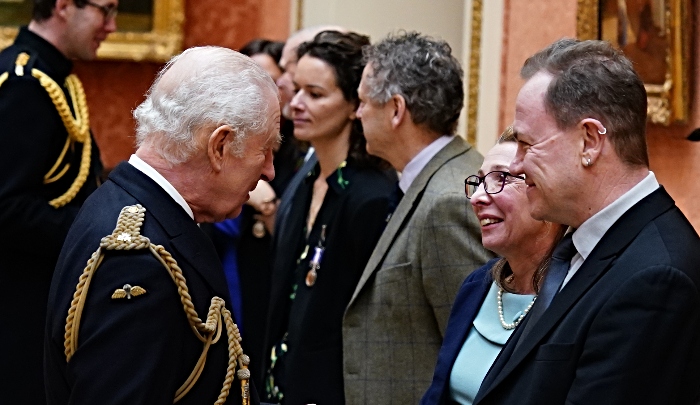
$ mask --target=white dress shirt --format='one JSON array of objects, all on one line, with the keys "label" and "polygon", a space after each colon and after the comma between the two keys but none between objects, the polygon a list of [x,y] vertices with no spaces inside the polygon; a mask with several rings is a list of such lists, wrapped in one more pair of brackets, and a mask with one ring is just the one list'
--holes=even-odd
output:
[{"label": "white dress shirt", "polygon": [[620,197],[587,220],[574,232],[572,239],[577,252],[572,259],[570,268],[561,287],[563,288],[578,270],[610,227],[626,212],[633,206],[647,196],[659,188],[659,184],[655,177],[654,173],[650,171],[646,177],[631,189]]},{"label": "white dress shirt", "polygon": [[132,154],[128,162],[137,169],[142,172],[154,181],[170,195],[172,199],[182,207],[193,220],[195,218],[192,210],[178,191],[159,173],[151,166],[136,155]]},{"label": "white dress shirt", "polygon": [[454,139],[455,135],[443,135],[418,153],[405,167],[400,177],[399,184],[400,189],[405,193],[415,179],[432,158],[449,143]]}]

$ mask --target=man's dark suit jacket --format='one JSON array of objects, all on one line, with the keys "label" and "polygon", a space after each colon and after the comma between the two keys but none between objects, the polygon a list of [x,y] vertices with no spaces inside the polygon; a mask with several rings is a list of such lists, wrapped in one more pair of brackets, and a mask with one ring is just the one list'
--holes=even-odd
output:
[{"label": "man's dark suit jacket", "polygon": [[487,375],[475,400],[475,404],[696,404],[700,388],[700,238],[664,189],[660,188],[633,206],[606,233],[574,276],[554,298],[551,304],[528,335],[518,342],[527,318],[514,333]]},{"label": "man's dark suit jacket", "polygon": [[[49,404],[126,404],[171,405],[176,391],[188,377],[202,352],[203,344],[196,338],[187,321],[176,286],[166,269],[148,250],[107,252],[90,285],[80,327],[78,349],[68,364],[64,352],[64,337],[67,313],[80,276],[90,256],[98,247],[102,237],[112,234],[120,211],[125,206],[140,204],[147,210],[141,231],[153,244],[162,245],[176,260],[186,279],[192,301],[200,318],[205,319],[213,296],[224,298],[230,311],[226,279],[212,243],[183,209],[154,181],[128,163],[122,163],[110,175],[108,181],[87,200],[70,231],[60,256],[50,290],[45,351],[47,398]],[[220,341],[210,347],[203,372],[193,388],[178,404],[213,404],[221,391],[228,362],[227,339],[223,333]],[[112,300],[112,293],[126,283],[145,288],[146,294],[131,299]],[[234,379],[226,404],[235,404],[241,401],[239,380]]]},{"label": "man's dark suit jacket", "polygon": [[421,405],[430,405],[447,404],[449,399],[449,382],[451,371],[458,355],[461,350],[472,327],[475,319],[487,295],[493,280],[491,276],[491,268],[500,258],[494,258],[468,276],[462,285],[455,299],[448,322],[443,343],[439,352],[436,366],[431,384],[421,401]]}]

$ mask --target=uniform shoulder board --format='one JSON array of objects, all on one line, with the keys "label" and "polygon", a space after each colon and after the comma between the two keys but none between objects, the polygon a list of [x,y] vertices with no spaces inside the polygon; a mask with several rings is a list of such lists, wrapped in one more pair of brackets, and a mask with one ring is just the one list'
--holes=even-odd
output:
[{"label": "uniform shoulder board", "polygon": [[10,75],[20,76],[27,76],[31,77],[31,71],[36,61],[36,57],[27,50],[19,50],[15,57],[9,57],[13,62],[11,66],[6,65],[1,67],[0,68],[2,72],[0,75],[0,85],[10,77]]}]

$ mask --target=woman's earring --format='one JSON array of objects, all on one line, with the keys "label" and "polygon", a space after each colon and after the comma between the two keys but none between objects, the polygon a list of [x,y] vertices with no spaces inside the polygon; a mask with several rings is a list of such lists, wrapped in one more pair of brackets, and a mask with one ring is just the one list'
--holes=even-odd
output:
[{"label": "woman's earring", "polygon": [[603,131],[598,130],[598,133],[602,135],[606,134],[607,132],[607,128],[603,127]]},{"label": "woman's earring", "polygon": [[586,159],[585,164],[586,167],[590,167],[592,164],[591,158],[586,156],[585,161]]}]

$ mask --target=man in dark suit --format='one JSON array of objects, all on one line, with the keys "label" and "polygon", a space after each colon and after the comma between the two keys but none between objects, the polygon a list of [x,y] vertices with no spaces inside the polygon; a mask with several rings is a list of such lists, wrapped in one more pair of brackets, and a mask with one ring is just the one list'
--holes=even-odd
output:
[{"label": "man in dark suit", "polygon": [[487,261],[490,255],[482,246],[478,220],[464,200],[464,179],[466,173],[477,172],[484,158],[460,137],[454,135],[463,100],[462,70],[446,42],[434,40],[416,33],[409,33],[383,40],[369,49],[369,57],[358,91],[361,103],[357,113],[362,122],[369,153],[385,159],[402,174],[398,186],[405,195],[398,204],[372,254],[346,311],[343,322],[343,351],[346,404],[362,404],[417,403],[430,384],[438,352],[441,346],[452,303],[464,278]]},{"label": "man in dark suit", "polygon": [[13,44],[0,53],[0,199],[0,285],[4,289],[0,296],[0,308],[11,317],[22,319],[21,333],[0,333],[0,358],[4,367],[11,371],[0,379],[0,394],[6,403],[44,404],[43,363],[42,352],[48,290],[55,265],[68,230],[83,202],[98,186],[102,168],[99,151],[90,131],[89,116],[83,89],[77,76],[71,73],[74,60],[93,60],[101,40],[116,29],[117,0],[35,0],[32,20],[27,27],[22,27]]},{"label": "man in dark suit", "polygon": [[[512,174],[525,174],[533,218],[570,225],[574,250],[558,265],[551,265],[535,305],[502,351],[480,388],[474,404],[696,404],[700,390],[700,238],[649,169],[645,137],[647,102],[644,86],[628,60],[606,42],[561,39],[528,59],[520,73],[526,81],[517,98],[514,128],[519,143],[517,155],[510,168]],[[550,305],[545,298],[548,283],[554,287]]]},{"label": "man in dark suit", "polygon": [[267,73],[252,60],[226,48],[206,47],[189,49],[169,62],[151,88],[145,101],[135,110],[138,149],[129,161],[116,167],[105,184],[88,199],[70,230],[59,260],[50,290],[45,355],[47,395],[50,404],[173,404],[208,404],[225,397],[225,403],[237,404],[251,395],[257,404],[254,387],[244,387],[247,369],[234,375],[234,367],[248,364],[240,349],[238,332],[232,321],[230,301],[225,277],[212,243],[196,224],[236,217],[260,178],[268,181],[274,177],[273,148],[279,140],[279,101],[276,86]]}]

